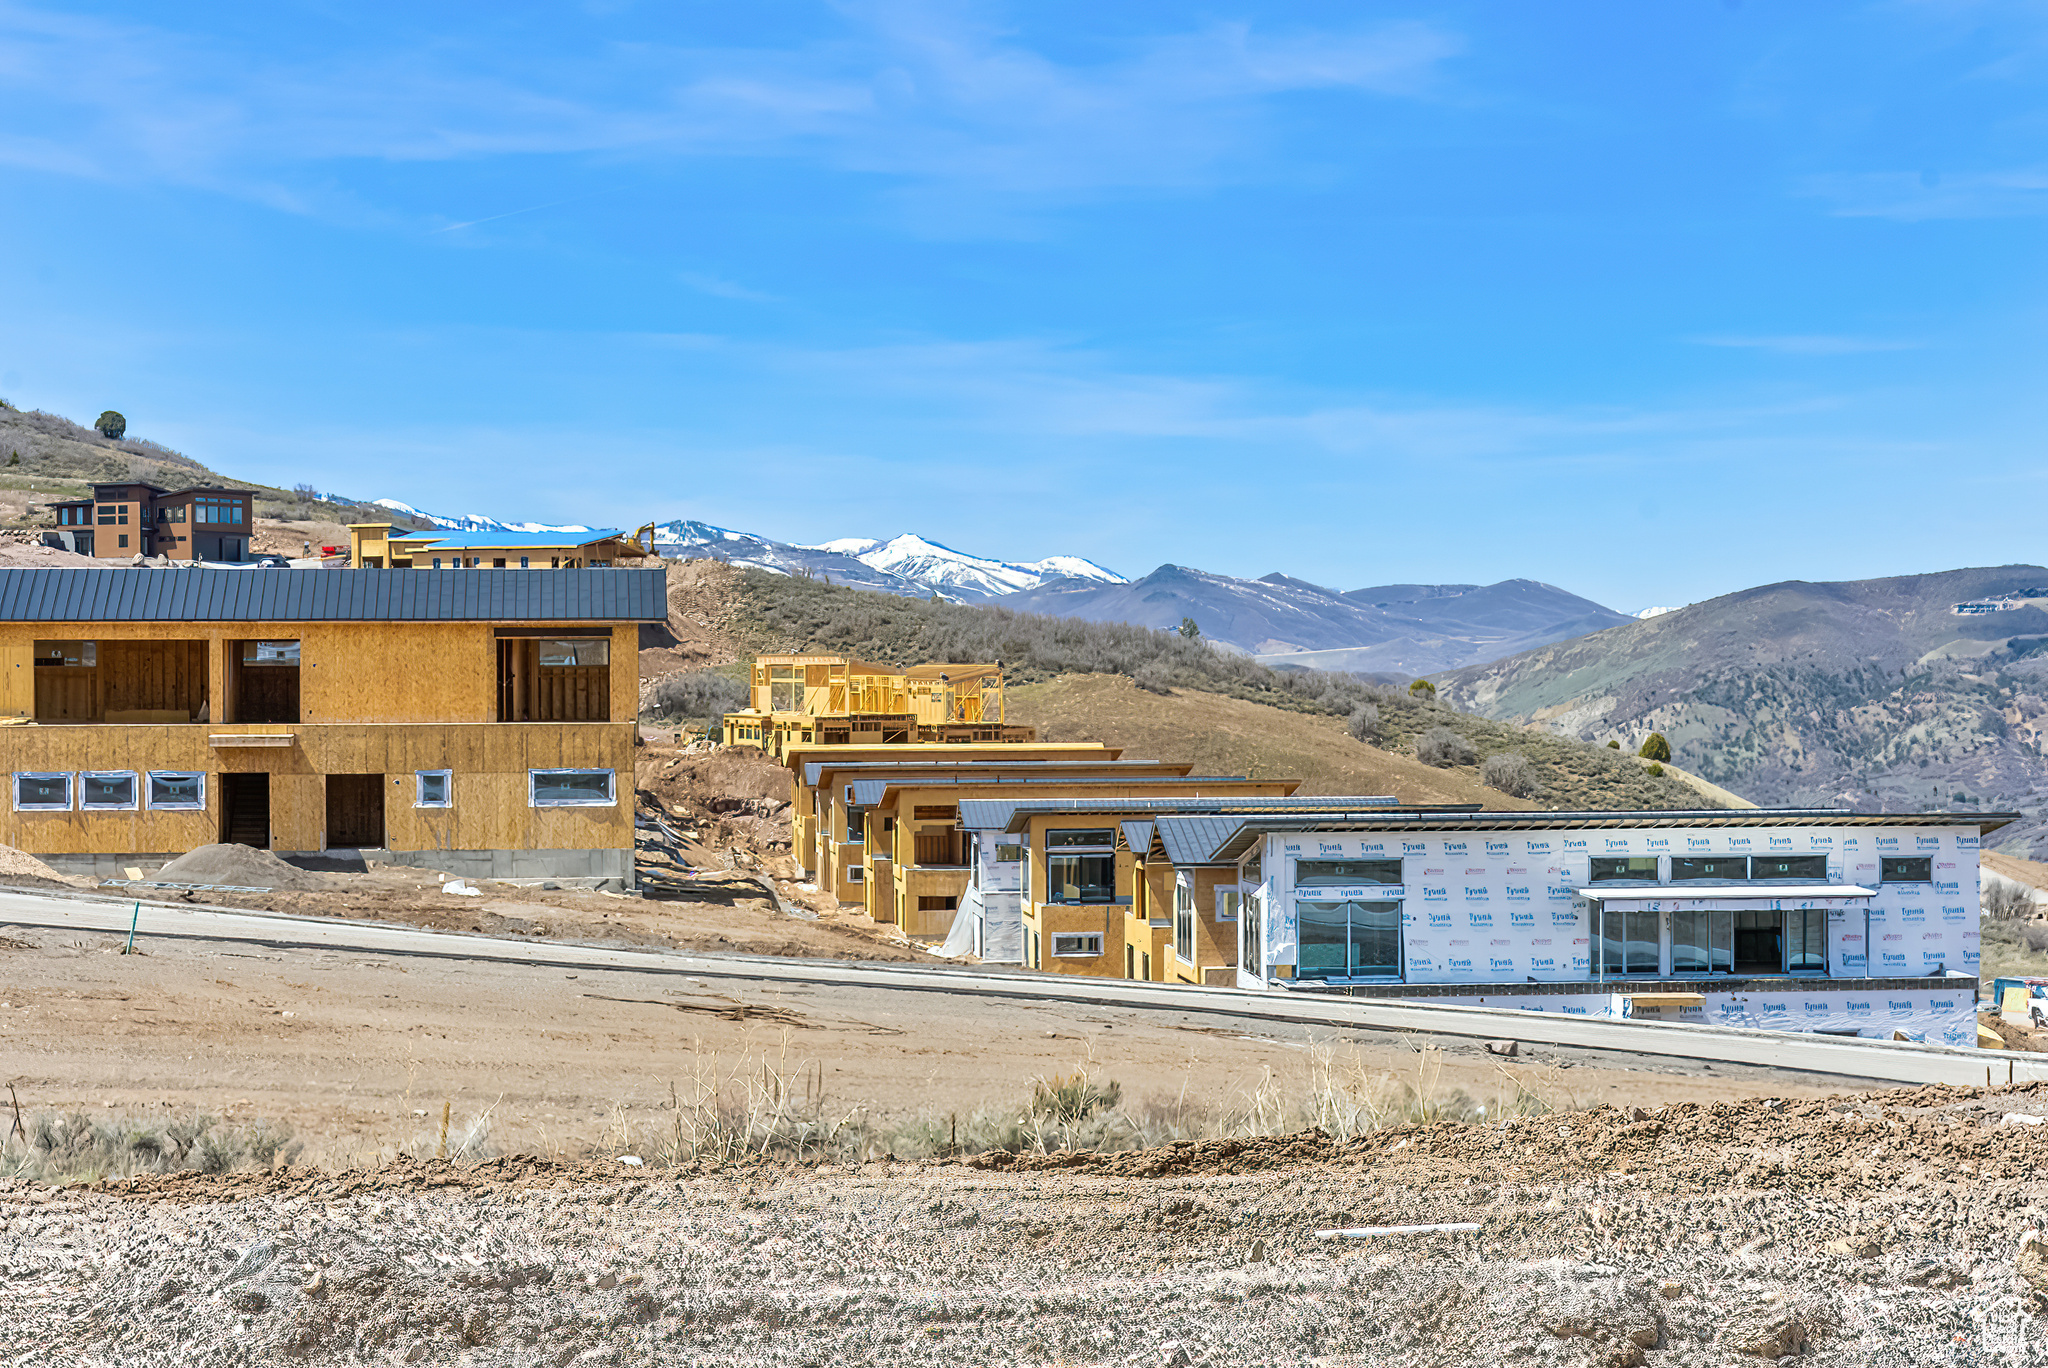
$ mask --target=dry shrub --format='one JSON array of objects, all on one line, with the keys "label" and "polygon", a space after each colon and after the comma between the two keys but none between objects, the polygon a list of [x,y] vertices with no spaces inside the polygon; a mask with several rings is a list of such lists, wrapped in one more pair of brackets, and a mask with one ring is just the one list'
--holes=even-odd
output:
[{"label": "dry shrub", "polygon": [[1417,759],[1428,765],[1445,768],[1473,764],[1477,758],[1477,752],[1469,741],[1446,726],[1437,725],[1424,732],[1416,741],[1415,752]]}]

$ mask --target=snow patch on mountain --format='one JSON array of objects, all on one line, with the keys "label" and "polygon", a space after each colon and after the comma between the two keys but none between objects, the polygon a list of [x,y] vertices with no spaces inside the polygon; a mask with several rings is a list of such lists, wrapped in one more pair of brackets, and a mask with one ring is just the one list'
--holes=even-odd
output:
[{"label": "snow patch on mountain", "polygon": [[1633,615],[1640,620],[1648,620],[1677,610],[1677,606],[1653,606],[1639,611]]},{"label": "snow patch on mountain", "polygon": [[507,522],[481,515],[440,515],[422,510],[394,499],[376,499],[372,505],[409,517],[425,521],[436,527],[449,530],[535,532],[586,532],[594,529],[584,525],[565,525],[528,522]]}]

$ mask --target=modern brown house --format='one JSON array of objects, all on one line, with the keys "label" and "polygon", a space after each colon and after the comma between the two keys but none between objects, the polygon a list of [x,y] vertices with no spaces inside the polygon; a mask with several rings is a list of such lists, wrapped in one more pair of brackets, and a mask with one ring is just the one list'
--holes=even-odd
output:
[{"label": "modern brown house", "polygon": [[637,624],[666,617],[663,573],[628,569],[562,576],[490,571],[447,577],[386,570],[341,574],[109,569],[0,569],[0,724],[9,800],[0,806],[0,840],[68,871],[105,874],[223,840],[299,854],[345,849],[475,877],[587,877],[633,884],[632,759],[637,710]]},{"label": "modern brown house", "polygon": [[111,560],[163,555],[177,560],[237,563],[249,560],[253,520],[252,492],[206,485],[172,491],[146,481],[93,484],[93,498],[52,502],[58,543],[80,554]]}]

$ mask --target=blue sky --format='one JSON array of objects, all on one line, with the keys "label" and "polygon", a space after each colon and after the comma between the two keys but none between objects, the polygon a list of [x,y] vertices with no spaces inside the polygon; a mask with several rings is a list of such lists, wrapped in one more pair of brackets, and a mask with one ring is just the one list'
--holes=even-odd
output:
[{"label": "blue sky", "polygon": [[1965,0],[1364,4],[508,3],[0,4],[0,396],[84,419],[112,405],[147,435],[240,476],[495,515],[619,524],[688,516],[798,542],[908,531],[1005,559],[1078,553],[1134,575],[1169,561],[1245,576],[1277,570],[1331,585],[1540,577],[1629,611],[1785,578],[1832,579],[2042,559],[2044,224],[2048,201],[2048,7]]}]

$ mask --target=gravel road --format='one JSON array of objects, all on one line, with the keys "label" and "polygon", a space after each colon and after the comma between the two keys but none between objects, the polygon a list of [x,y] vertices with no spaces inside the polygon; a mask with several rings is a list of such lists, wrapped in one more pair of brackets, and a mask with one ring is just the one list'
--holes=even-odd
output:
[{"label": "gravel road", "polygon": [[[2048,1085],[1985,1092],[1930,1088],[1817,1101],[1723,1103],[1553,1114],[1489,1127],[1422,1125],[1339,1145],[1314,1135],[1107,1155],[989,1156],[958,1164],[730,1168],[697,1174],[507,1159],[471,1168],[412,1163],[369,1172],[170,1175],[82,1190],[0,1184],[0,1316],[16,1363],[914,1364],[1217,1365],[1730,1365],[1799,1354],[1802,1364],[2047,1364],[2048,1258],[2022,1240],[2042,1219],[2048,1128],[2003,1119],[2048,1111]],[[1316,1239],[1318,1228],[1477,1219],[1480,1234],[1365,1241]]]}]

